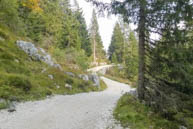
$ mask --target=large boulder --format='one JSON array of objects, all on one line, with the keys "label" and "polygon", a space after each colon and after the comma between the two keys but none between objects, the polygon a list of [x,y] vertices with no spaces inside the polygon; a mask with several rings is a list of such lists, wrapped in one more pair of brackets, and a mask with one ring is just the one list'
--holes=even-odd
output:
[{"label": "large boulder", "polygon": [[90,82],[91,80],[94,84],[94,86],[100,87],[100,79],[98,75],[94,74],[89,74],[91,75],[88,75]]},{"label": "large boulder", "polygon": [[16,43],[18,47],[24,51],[26,53],[33,59],[35,60],[44,62],[50,66],[57,68],[61,70],[62,70],[62,68],[59,64],[55,64],[50,55],[48,53],[47,54],[43,48],[36,48],[34,44],[30,42],[21,41],[17,41]]}]

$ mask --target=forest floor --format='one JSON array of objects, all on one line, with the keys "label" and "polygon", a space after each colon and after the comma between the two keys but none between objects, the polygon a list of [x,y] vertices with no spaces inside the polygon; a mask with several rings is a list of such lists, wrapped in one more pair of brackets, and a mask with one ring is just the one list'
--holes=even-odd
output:
[{"label": "forest floor", "polygon": [[0,129],[123,129],[113,118],[113,110],[115,107],[118,100],[125,92],[129,92],[132,88],[125,84],[121,83],[102,77],[102,78],[108,87],[105,91],[100,92],[96,92],[84,93],[73,95],[64,95],[66,96],[59,95],[49,98],[45,100],[30,102],[21,103],[16,106],[17,110],[16,112],[10,113],[5,110],[0,111]]}]

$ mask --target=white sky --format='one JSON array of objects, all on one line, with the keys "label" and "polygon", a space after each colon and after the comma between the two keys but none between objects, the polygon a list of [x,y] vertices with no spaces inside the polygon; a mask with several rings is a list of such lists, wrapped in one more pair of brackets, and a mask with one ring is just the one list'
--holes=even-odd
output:
[{"label": "white sky", "polygon": [[[103,47],[104,45],[105,50],[107,50],[109,46],[111,41],[111,37],[113,32],[114,24],[115,26],[116,20],[117,18],[114,16],[110,16],[112,17],[98,17],[99,28],[99,32],[103,42]],[[91,3],[89,3],[84,0],[77,0],[79,4],[80,8],[82,8],[84,17],[85,17],[86,23],[87,23],[87,27],[89,27],[91,21],[93,8],[94,8]],[[112,0],[104,0],[104,2],[108,2]]]}]

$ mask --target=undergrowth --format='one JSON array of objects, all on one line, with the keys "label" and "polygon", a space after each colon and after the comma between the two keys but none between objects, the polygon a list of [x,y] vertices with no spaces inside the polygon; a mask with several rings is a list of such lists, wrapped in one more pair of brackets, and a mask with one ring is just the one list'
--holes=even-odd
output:
[{"label": "undergrowth", "polygon": [[[9,101],[19,101],[36,100],[45,98],[49,95],[58,94],[73,94],[83,92],[97,91],[98,89],[93,86],[91,82],[87,82],[75,77],[73,78],[65,74],[61,71],[55,68],[50,67],[42,62],[37,61],[33,61],[29,56],[18,48],[15,43],[18,38],[13,34],[4,28],[0,27],[0,36],[5,40],[0,40],[0,98]],[[6,103],[0,103],[0,109],[6,108]],[[66,83],[72,86],[70,89],[65,87]],[[61,66],[65,69],[69,69],[65,65]],[[52,79],[47,75],[51,75],[55,78]]]},{"label": "undergrowth", "polygon": [[177,129],[179,128],[179,124],[178,123],[173,121],[169,121],[163,118],[158,114],[152,112],[151,109],[143,104],[142,104],[135,98],[130,95],[126,94],[121,97],[121,98],[118,102],[116,109],[114,111],[114,115],[117,120],[120,121],[121,125],[124,127],[128,127],[131,129]]}]

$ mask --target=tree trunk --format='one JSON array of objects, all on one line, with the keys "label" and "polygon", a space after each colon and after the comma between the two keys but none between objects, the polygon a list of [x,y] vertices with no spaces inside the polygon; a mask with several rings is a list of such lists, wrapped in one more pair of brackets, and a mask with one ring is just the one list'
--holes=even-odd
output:
[{"label": "tree trunk", "polygon": [[138,84],[138,89],[137,87],[138,95],[139,99],[142,100],[144,99],[145,85],[144,83],[145,79],[144,80],[145,72],[144,74],[145,70],[145,0],[142,3],[141,1],[140,8],[140,17],[138,29],[139,33],[139,63]]},{"label": "tree trunk", "polygon": [[93,47],[94,51],[93,49],[93,54],[94,58],[93,56],[94,60],[94,63],[96,63],[96,41],[94,36],[94,49]]}]

